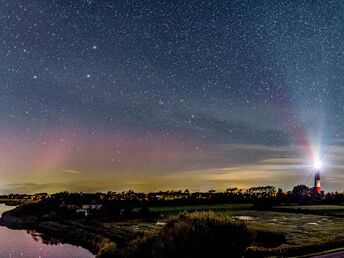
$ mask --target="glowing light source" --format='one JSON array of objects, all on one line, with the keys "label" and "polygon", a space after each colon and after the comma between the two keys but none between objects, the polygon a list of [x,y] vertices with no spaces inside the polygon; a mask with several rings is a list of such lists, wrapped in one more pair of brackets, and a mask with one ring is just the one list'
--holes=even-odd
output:
[{"label": "glowing light source", "polygon": [[313,165],[315,169],[320,169],[321,167],[321,162],[317,160],[318,161],[315,161]]}]

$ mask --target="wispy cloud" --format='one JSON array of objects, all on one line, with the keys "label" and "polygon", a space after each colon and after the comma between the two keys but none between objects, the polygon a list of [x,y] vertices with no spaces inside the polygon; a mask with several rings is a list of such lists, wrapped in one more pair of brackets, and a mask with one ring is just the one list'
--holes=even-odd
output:
[{"label": "wispy cloud", "polygon": [[67,170],[63,170],[63,172],[73,174],[80,174],[81,172],[81,171],[69,169],[65,169]]}]

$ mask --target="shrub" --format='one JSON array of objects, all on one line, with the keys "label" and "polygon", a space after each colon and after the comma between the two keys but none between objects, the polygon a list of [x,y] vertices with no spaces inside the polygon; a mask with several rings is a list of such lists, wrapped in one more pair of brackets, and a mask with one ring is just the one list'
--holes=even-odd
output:
[{"label": "shrub", "polygon": [[115,256],[118,251],[115,243],[108,240],[105,240],[101,242],[99,251],[96,257],[99,258],[106,258],[115,257]]},{"label": "shrub", "polygon": [[122,256],[121,258],[125,257],[126,258],[143,258],[154,257],[153,254],[153,248],[156,240],[156,236],[154,235],[147,234],[143,236],[143,237],[132,240],[128,245],[127,249],[122,250]]},{"label": "shrub", "polygon": [[152,237],[148,237],[144,240],[136,240],[129,245],[126,257],[143,257],[166,258],[196,258],[217,257],[215,258],[234,257],[241,257],[243,253],[253,240],[253,234],[244,224],[232,222],[228,217],[217,215],[212,212],[197,212],[193,213],[186,213],[172,219],[166,224],[156,236]]}]

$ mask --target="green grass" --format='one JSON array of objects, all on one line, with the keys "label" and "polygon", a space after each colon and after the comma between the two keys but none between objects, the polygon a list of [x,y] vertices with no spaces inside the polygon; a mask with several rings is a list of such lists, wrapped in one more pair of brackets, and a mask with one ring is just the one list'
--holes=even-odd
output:
[{"label": "green grass", "polygon": [[196,211],[207,211],[211,210],[215,212],[219,212],[223,213],[224,212],[229,213],[233,212],[249,210],[252,209],[252,204],[216,204],[212,205],[195,205],[179,206],[167,207],[169,206],[154,207],[150,207],[151,212],[161,213],[165,215],[174,215],[185,211],[189,212]]},{"label": "green grass", "polygon": [[[215,205],[203,205],[187,206],[165,207],[150,207],[152,211],[164,214],[167,217],[186,211],[190,212],[195,211],[205,211],[209,210],[231,216],[235,220],[243,220],[249,227],[259,231],[268,231],[282,233],[286,238],[286,243],[281,246],[282,249],[294,248],[298,246],[302,247],[306,244],[315,244],[340,240],[344,240],[344,231],[342,230],[344,226],[344,216],[336,216],[339,214],[344,214],[344,206],[334,205],[285,206],[286,211],[263,211],[253,210],[251,204],[217,204]],[[309,211],[309,214],[299,213],[299,211],[304,209]],[[332,214],[336,215],[330,216]]]},{"label": "green grass", "polygon": [[245,250],[252,242],[254,238],[254,233],[243,224],[233,222],[229,217],[218,214],[214,212],[194,212],[192,213],[183,213],[178,216],[174,216],[154,235],[146,236],[140,239],[136,239],[130,242],[126,249],[122,250],[124,257],[133,258],[143,258],[147,257],[160,258],[171,258],[178,257],[182,258],[209,257],[226,258],[230,253],[230,257],[241,257]]},{"label": "green grass", "polygon": [[293,205],[289,206],[274,206],[274,208],[283,209],[289,209],[300,210],[319,211],[343,211],[344,213],[344,205]]},{"label": "green grass", "polygon": [[[290,206],[284,211],[266,211],[254,210],[251,204],[218,204],[214,205],[202,205],[186,206],[164,207],[150,207],[151,210],[165,215],[161,222],[167,221],[172,216],[185,211],[191,212],[194,211],[204,211],[211,210],[217,213],[230,216],[235,221],[243,221],[250,228],[256,231],[271,232],[284,234],[286,242],[280,246],[269,248],[258,244],[258,243],[251,245],[252,250],[258,250],[258,253],[267,253],[271,255],[294,255],[310,253],[315,246],[314,252],[319,252],[341,247],[344,242],[344,231],[342,230],[344,226],[344,217],[324,215],[329,211],[334,212],[344,212],[344,206],[334,206],[330,205],[314,206]],[[153,232],[161,227],[154,223],[150,227],[146,228],[137,221],[137,224],[131,226],[131,230],[148,231]],[[300,209],[307,209],[316,213],[299,213]]]},{"label": "green grass", "polygon": [[164,207],[150,207],[151,211],[163,214],[167,217],[186,211],[190,212],[195,211],[206,211],[210,210],[227,215],[232,216],[234,220],[243,220],[249,226],[257,230],[279,232],[285,235],[287,240],[287,244],[292,245],[299,245],[305,242],[309,242],[330,241],[336,239],[344,239],[344,232],[342,229],[344,226],[344,218],[332,216],[324,215],[330,212],[335,213],[344,213],[344,206],[336,205],[321,205],[299,206],[284,206],[287,208],[291,208],[295,210],[303,209],[307,209],[315,212],[317,214],[310,214],[294,213],[290,210],[284,212],[276,211],[263,211],[253,210],[251,204],[216,204],[214,205],[202,205],[186,206]]},{"label": "green grass", "polygon": [[297,205],[293,206],[276,206],[272,208],[276,210],[277,211],[293,212],[295,209],[295,212],[313,214],[318,215],[322,215],[338,217],[343,217],[344,219],[344,206],[342,205]]},{"label": "green grass", "polygon": [[257,230],[265,230],[283,233],[286,237],[288,244],[295,245],[301,244],[307,242],[330,241],[336,239],[344,239],[344,232],[342,229],[344,225],[344,219],[342,218],[311,214],[302,214],[287,212],[261,211],[248,210],[244,211],[230,212],[229,215],[234,216],[244,216],[245,223]]}]

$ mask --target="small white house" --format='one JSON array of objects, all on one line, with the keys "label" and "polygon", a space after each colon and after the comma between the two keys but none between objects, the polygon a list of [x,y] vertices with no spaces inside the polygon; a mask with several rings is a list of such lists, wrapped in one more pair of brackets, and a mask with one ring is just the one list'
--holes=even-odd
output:
[{"label": "small white house", "polygon": [[76,211],[76,215],[81,216],[85,216],[85,217],[89,215],[87,210],[85,209],[77,209]]},{"label": "small white house", "polygon": [[99,210],[102,206],[102,204],[85,204],[81,206],[82,209],[87,210]]}]

